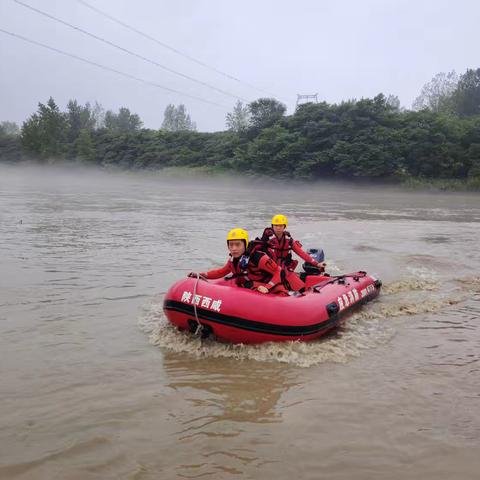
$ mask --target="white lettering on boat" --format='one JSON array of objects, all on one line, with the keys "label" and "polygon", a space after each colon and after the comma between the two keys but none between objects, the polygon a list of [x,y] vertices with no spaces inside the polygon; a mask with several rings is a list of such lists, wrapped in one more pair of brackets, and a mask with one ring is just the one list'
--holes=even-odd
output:
[{"label": "white lettering on boat", "polygon": [[[339,312],[350,306],[356,303],[361,297],[365,297],[368,293],[364,294],[363,290],[367,291],[368,287],[373,287],[373,285],[370,285],[364,289],[359,293],[356,288],[348,291],[337,298],[337,302],[339,307]],[[372,290],[368,290],[369,293]]]},{"label": "white lettering on boat", "polygon": [[217,299],[219,300],[215,300],[212,302],[211,309],[215,311],[220,312],[222,301],[222,300]]},{"label": "white lettering on boat", "polygon": [[369,284],[368,286],[363,289],[362,289],[360,293],[362,298],[366,297],[368,295],[373,292],[374,292],[375,288],[376,287],[372,284]]},{"label": "white lettering on boat", "polygon": [[209,309],[213,311],[220,312],[221,310],[222,300],[218,299],[214,300],[210,297],[199,295],[198,294],[194,295],[189,291],[184,291],[180,300],[184,303],[195,305],[200,307]]},{"label": "white lettering on boat", "polygon": [[191,303],[195,305],[199,306],[200,302],[202,298],[202,296],[198,295],[194,295]]},{"label": "white lettering on boat", "polygon": [[208,308],[210,307],[210,302],[211,304],[212,299],[209,297],[204,296],[201,303],[201,307]]},{"label": "white lettering on boat", "polygon": [[184,291],[182,296],[181,301],[185,303],[189,303],[192,296],[192,293],[190,292]]}]

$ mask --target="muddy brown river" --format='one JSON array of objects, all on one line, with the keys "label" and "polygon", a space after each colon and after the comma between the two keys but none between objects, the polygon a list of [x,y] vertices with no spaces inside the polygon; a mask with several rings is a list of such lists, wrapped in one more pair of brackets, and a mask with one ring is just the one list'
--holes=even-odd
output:
[{"label": "muddy brown river", "polygon": [[[45,480],[148,479],[390,479],[480,479],[480,195],[417,193],[330,184],[280,186],[251,180],[182,178],[160,174],[108,172],[92,170],[0,166],[0,478]],[[181,334],[168,325],[162,313],[163,296],[170,285],[191,270],[198,271],[223,264],[226,258],[225,233],[237,225],[257,236],[275,212],[289,216],[289,231],[307,247],[323,247],[331,274],[363,269],[384,280],[382,295],[349,318],[340,328],[320,341],[256,346],[230,346]]]}]

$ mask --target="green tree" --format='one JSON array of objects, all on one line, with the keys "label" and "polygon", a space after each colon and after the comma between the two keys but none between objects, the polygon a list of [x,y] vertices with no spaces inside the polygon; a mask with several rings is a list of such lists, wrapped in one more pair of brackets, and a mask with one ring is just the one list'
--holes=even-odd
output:
[{"label": "green tree", "polygon": [[251,142],[247,146],[246,150],[237,152],[238,165],[241,170],[273,175],[277,177],[284,176],[292,176],[305,149],[305,141],[296,134],[277,124],[265,129]]},{"label": "green tree", "polygon": [[452,100],[455,112],[461,116],[469,116],[480,115],[480,68],[474,69],[469,69],[461,76],[456,89],[453,93]]},{"label": "green tree", "polygon": [[390,94],[386,99],[386,104],[391,108],[394,110],[400,110],[401,106],[400,100],[399,100],[398,96]]},{"label": "green tree", "polygon": [[252,102],[247,106],[251,115],[250,118],[250,126],[257,131],[269,127],[273,125],[282,118],[286,111],[286,106],[282,103],[272,98],[261,98]]},{"label": "green tree", "polygon": [[105,117],[104,121],[105,125],[105,128],[114,132],[123,133],[132,132],[140,130],[143,124],[139,116],[139,115],[131,113],[129,109],[125,107],[121,107],[118,113],[115,113],[109,110],[105,113]]},{"label": "green tree", "polygon": [[94,162],[96,154],[95,147],[91,134],[91,130],[87,129],[82,129],[76,139],[74,145],[77,158],[89,162]]},{"label": "green tree", "polygon": [[169,131],[176,131],[176,109],[175,105],[172,104],[168,104],[164,112],[164,119],[162,123],[162,130]]},{"label": "green tree", "polygon": [[90,110],[91,116],[94,122],[94,129],[98,129],[105,128],[105,112],[103,107],[99,102],[95,101],[93,105],[93,106],[86,104],[90,106]]},{"label": "green tree", "polygon": [[7,121],[4,121],[0,122],[0,136],[4,136],[15,137],[20,135],[20,129],[18,125],[14,122]]},{"label": "green tree", "polygon": [[248,106],[244,106],[242,102],[238,100],[232,112],[228,113],[226,117],[226,125],[228,129],[234,132],[239,133],[244,131],[248,128],[249,122],[249,110]]},{"label": "green tree", "polygon": [[66,112],[68,127],[67,139],[69,143],[74,143],[82,130],[93,130],[96,124],[96,120],[93,113],[90,104],[87,102],[84,107],[75,100],[70,100],[67,105],[67,112]]},{"label": "green tree", "polygon": [[21,130],[21,141],[23,149],[27,153],[36,155],[40,155],[42,143],[40,123],[40,119],[38,114],[34,113],[23,124]]},{"label": "green tree", "polygon": [[[261,98],[248,110],[255,113],[245,134],[234,131],[207,133],[192,131],[192,123],[183,106],[168,105],[163,130],[140,129],[140,121],[126,109],[106,115],[106,128],[100,128],[95,108],[72,101],[64,112],[60,112],[52,98],[22,125],[21,138],[24,153],[33,153],[42,158],[76,158],[105,165],[116,165],[126,168],[158,168],[168,166],[185,166],[227,168],[255,174],[265,174],[276,177],[309,179],[327,177],[346,179],[362,178],[395,181],[414,179],[461,179],[472,188],[480,189],[480,116],[475,109],[479,72],[469,70],[462,77],[458,87],[448,100],[451,108],[458,100],[459,116],[447,111],[424,108],[419,111],[401,110],[397,97],[380,94],[372,98],[345,101],[338,104],[312,103],[299,106],[291,116],[284,116],[284,106]],[[0,161],[18,161],[21,157],[19,138],[4,133],[14,131],[5,122],[0,125]]]},{"label": "green tree", "polygon": [[7,121],[0,122],[0,161],[15,162],[20,160],[21,156],[21,146],[19,134],[20,130],[16,123]]},{"label": "green tree", "polygon": [[162,123],[162,130],[171,132],[186,131],[196,131],[196,124],[191,120],[190,116],[187,112],[185,106],[181,103],[177,108],[173,104],[169,104],[166,108],[164,114],[164,119]]},{"label": "green tree", "polygon": [[55,159],[61,158],[66,149],[67,132],[68,126],[66,115],[60,111],[54,100],[51,97],[46,104],[39,103],[37,113],[32,115],[22,126],[21,140],[24,147],[27,152],[35,154],[44,159],[50,158]]},{"label": "green tree", "polygon": [[447,111],[451,110],[451,97],[457,86],[459,80],[458,76],[454,70],[447,73],[442,72],[435,75],[432,80],[424,85],[419,96],[413,101],[413,109],[418,110],[427,109],[436,112]]}]

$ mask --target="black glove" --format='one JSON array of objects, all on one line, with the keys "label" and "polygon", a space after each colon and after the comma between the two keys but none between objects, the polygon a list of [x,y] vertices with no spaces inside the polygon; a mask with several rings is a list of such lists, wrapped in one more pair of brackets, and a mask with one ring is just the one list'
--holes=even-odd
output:
[{"label": "black glove", "polygon": [[197,273],[193,272],[189,272],[191,273],[188,273],[187,277],[193,278],[197,278]]}]

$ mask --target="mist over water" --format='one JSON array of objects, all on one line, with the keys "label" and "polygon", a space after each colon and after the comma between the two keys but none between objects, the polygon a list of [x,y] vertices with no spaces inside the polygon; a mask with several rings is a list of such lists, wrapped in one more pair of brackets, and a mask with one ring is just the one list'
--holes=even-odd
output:
[{"label": "mist over water", "polygon": [[[0,174],[0,478],[38,479],[159,478],[320,478],[405,478],[406,470],[410,478],[477,478],[479,468],[480,408],[480,254],[477,247],[480,227],[480,196],[464,194],[431,194],[340,184],[287,184],[229,177],[197,178],[161,173],[109,172],[87,168],[17,167],[1,165]],[[191,270],[200,271],[226,261],[225,232],[237,225],[257,236],[278,211],[289,216],[289,231],[307,247],[323,247],[331,273],[366,270],[385,282],[381,297],[353,314],[339,329],[317,342],[253,346],[233,346],[195,339],[168,326],[162,312],[163,295],[171,284]]]}]

